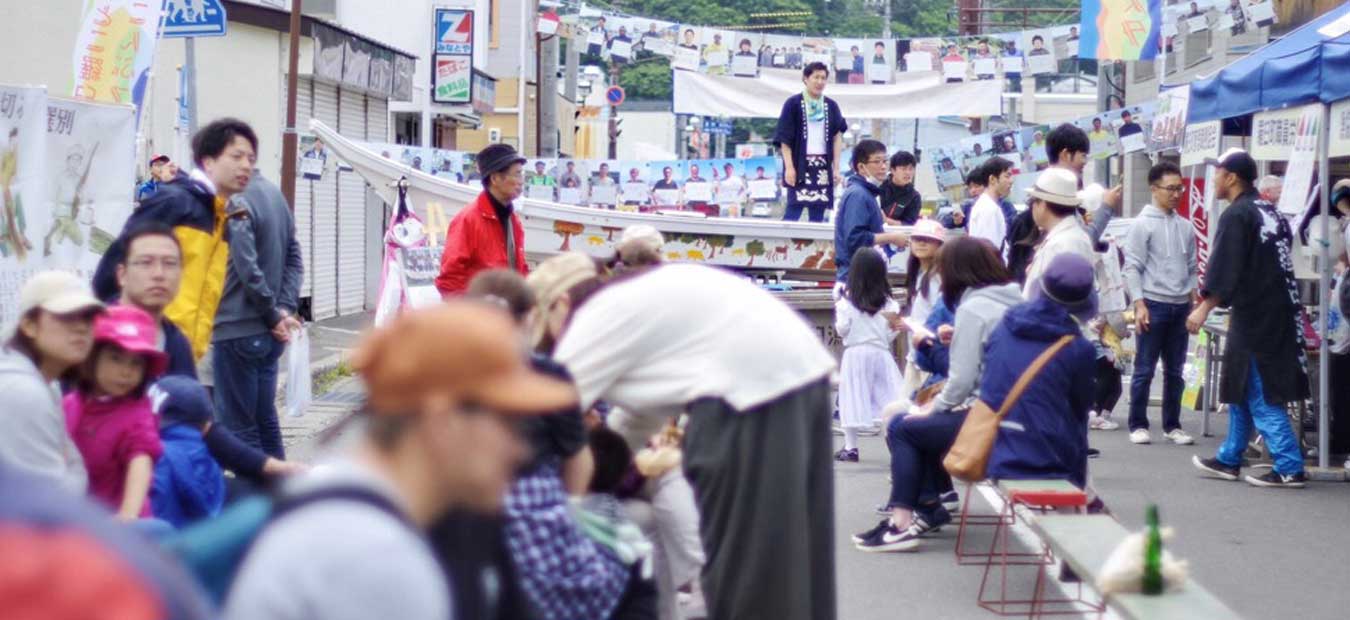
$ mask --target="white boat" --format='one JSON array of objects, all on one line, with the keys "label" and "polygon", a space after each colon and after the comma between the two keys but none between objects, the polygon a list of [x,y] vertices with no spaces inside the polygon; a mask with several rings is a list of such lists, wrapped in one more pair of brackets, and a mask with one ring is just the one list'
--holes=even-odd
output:
[{"label": "white boat", "polygon": [[[693,262],[741,269],[794,271],[799,276],[816,280],[832,280],[835,267],[834,230],[832,224],[792,222],[765,219],[708,217],[690,212],[639,213],[560,204],[521,197],[516,206],[524,226],[527,252],[538,259],[573,249],[597,256],[611,256],[623,229],[636,224],[652,225],[665,236],[665,260]],[[339,158],[361,175],[387,203],[397,204],[396,182],[403,177],[409,181],[408,202],[427,225],[430,237],[440,243],[451,217],[480,194],[481,187],[462,184],[421,172],[345,138],[320,121],[311,120],[311,129]]]}]

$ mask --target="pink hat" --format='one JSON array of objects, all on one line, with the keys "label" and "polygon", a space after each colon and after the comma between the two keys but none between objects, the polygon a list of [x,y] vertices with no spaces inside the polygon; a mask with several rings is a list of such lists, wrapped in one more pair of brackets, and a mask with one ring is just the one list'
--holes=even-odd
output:
[{"label": "pink hat", "polygon": [[165,372],[168,362],[167,355],[157,347],[158,330],[154,320],[149,314],[135,307],[124,305],[116,305],[108,308],[105,313],[98,316],[94,323],[94,343],[106,342],[114,344],[132,353],[144,356],[147,361],[147,379],[156,378]]},{"label": "pink hat", "polygon": [[917,221],[914,225],[910,233],[911,238],[924,239],[930,240],[939,243],[943,243],[946,236],[946,229],[936,220],[924,218]]}]

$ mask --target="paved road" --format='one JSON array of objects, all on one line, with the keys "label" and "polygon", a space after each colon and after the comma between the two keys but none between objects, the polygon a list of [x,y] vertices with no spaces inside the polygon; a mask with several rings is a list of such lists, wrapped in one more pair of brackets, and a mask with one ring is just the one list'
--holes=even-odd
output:
[{"label": "paved road", "polygon": [[[1094,482],[1110,508],[1130,528],[1141,528],[1146,504],[1159,503],[1164,524],[1177,529],[1171,549],[1190,562],[1192,576],[1249,619],[1283,618],[1346,619],[1350,601],[1350,483],[1313,483],[1305,490],[1268,490],[1198,477],[1189,462],[1192,454],[1212,455],[1226,428],[1225,416],[1214,419],[1216,437],[1198,438],[1197,446],[1131,445],[1124,430],[1092,433],[1092,444],[1104,452],[1090,464]],[[887,453],[881,438],[862,438],[860,463],[836,466],[837,568],[840,620],[893,620],[897,618],[973,619],[992,617],[975,604],[983,568],[956,565],[953,554],[955,529],[940,533],[915,554],[868,554],[854,550],[848,535],[872,526],[879,518],[872,509],[886,497]],[[326,431],[359,403],[360,385],[354,380],[341,381],[328,396],[319,398],[304,417],[282,422],[292,459],[312,460]],[[356,317],[317,324],[313,330],[313,358],[316,362],[349,350],[368,317]],[[1199,417],[1187,412],[1182,425],[1198,434]],[[1029,572],[1013,580],[1013,587],[1030,588],[1032,576]],[[988,544],[988,534],[978,532],[972,542]],[[1122,401],[1116,416],[1123,423],[1126,403]]]},{"label": "paved road", "polygon": [[[1171,550],[1190,562],[1191,575],[1246,618],[1346,618],[1350,604],[1350,588],[1345,587],[1350,570],[1350,483],[1313,483],[1304,490],[1261,490],[1239,482],[1225,482],[1199,478],[1189,462],[1191,454],[1211,455],[1222,438],[1227,418],[1215,418],[1216,437],[1198,438],[1197,446],[1130,445],[1125,430],[1092,433],[1092,443],[1105,454],[1091,462],[1090,470],[1095,483],[1111,510],[1130,528],[1142,528],[1145,505],[1157,502],[1164,523],[1177,529]],[[864,438],[861,445],[861,463],[836,466],[838,566],[840,620],[892,620],[896,618],[992,618],[975,604],[983,568],[956,565],[953,554],[955,531],[944,531],[915,554],[869,554],[855,551],[847,536],[872,525],[879,519],[872,512],[886,492],[886,449],[880,438]],[[1189,413],[1183,415],[1183,427],[1199,430],[1199,417]],[[1017,582],[1029,589],[1030,577]],[[988,535],[975,540],[988,545]]]}]

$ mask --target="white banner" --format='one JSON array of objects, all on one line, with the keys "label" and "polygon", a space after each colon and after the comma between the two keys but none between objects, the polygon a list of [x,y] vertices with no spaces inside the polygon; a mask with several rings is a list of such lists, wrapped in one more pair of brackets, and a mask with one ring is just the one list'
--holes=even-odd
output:
[{"label": "white banner", "polygon": [[1350,155],[1350,98],[1332,104],[1330,114],[1329,157],[1341,157]]},{"label": "white banner", "polygon": [[1310,105],[1255,113],[1252,122],[1252,139],[1250,151],[1251,156],[1258,161],[1289,161],[1294,150],[1302,120],[1311,111],[1320,118],[1320,104]]},{"label": "white banner", "polygon": [[153,61],[159,23],[159,3],[140,0],[92,0],[81,3],[86,7],[76,36],[72,60],[73,78],[72,95],[80,99],[123,104],[138,104],[143,99],[148,81],[148,71]]},{"label": "white banner", "polygon": [[1216,157],[1220,154],[1221,131],[1221,121],[1215,121],[1193,124],[1185,127],[1185,135],[1180,158],[1180,164],[1182,167],[1202,164],[1206,158]]},{"label": "white banner", "polygon": [[1322,109],[1319,104],[1302,107],[1294,129],[1288,164],[1285,172],[1283,187],[1278,207],[1279,211],[1287,215],[1296,215],[1303,212],[1311,189],[1313,174],[1316,164],[1319,126],[1321,122]]},{"label": "white banner", "polygon": [[[48,188],[45,174],[46,164],[47,98],[44,88],[0,86],[0,161],[0,325],[10,326],[17,317],[18,292],[26,278],[41,267],[41,247],[34,252],[33,235],[42,226],[33,218],[50,211],[46,208]],[[39,221],[50,220],[49,216]]]},{"label": "white banner", "polygon": [[[899,119],[936,118],[942,116],[992,116],[1000,113],[1002,84],[998,80],[945,84],[941,76],[930,73],[907,73],[898,75],[895,84],[830,84],[824,94],[838,103],[845,119]],[[677,71],[674,76],[674,113],[735,118],[775,118],[779,116],[783,103],[788,97],[801,92],[801,77],[798,71],[764,69],[759,78],[751,79]]]},{"label": "white banner", "polygon": [[1149,151],[1179,150],[1183,142],[1189,99],[1189,84],[1164,91],[1159,95],[1157,110],[1151,124],[1149,135]]},{"label": "white banner", "polygon": [[31,273],[50,268],[69,269],[88,278],[131,212],[135,178],[135,109],[130,106],[107,105],[64,99],[49,99],[42,88],[0,86],[0,195],[0,324],[8,325],[16,319],[18,291]]},{"label": "white banner", "polygon": [[49,204],[45,212],[30,212],[28,236],[36,249],[46,257],[46,266],[73,269],[90,277],[99,261],[123,226],[131,211],[135,178],[135,110],[129,106],[113,106],[53,98],[48,100],[47,144],[47,176],[50,183]]}]

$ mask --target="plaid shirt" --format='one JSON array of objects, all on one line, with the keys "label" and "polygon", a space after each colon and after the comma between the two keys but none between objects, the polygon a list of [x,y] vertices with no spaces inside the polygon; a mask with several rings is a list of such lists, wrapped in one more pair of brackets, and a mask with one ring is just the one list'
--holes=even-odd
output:
[{"label": "plaid shirt", "polygon": [[556,460],[550,460],[516,480],[509,491],[505,503],[507,546],[524,592],[541,620],[589,620],[609,617],[627,588],[629,569],[613,552],[592,540],[584,533],[571,514]]}]

